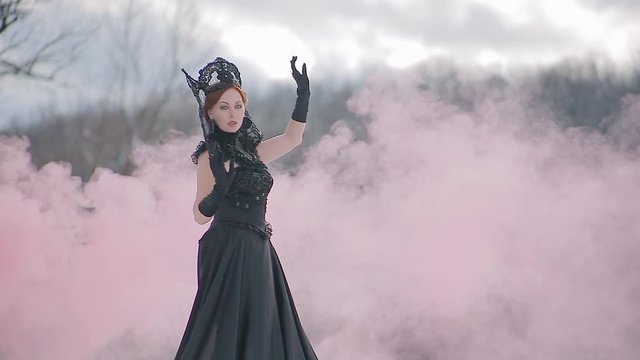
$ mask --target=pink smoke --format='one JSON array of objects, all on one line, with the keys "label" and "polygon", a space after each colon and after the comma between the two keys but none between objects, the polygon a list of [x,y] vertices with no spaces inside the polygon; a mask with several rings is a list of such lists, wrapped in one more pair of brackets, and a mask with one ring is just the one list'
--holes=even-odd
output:
[{"label": "pink smoke", "polygon": [[[274,227],[273,242],[280,256],[306,330],[321,359],[536,359],[638,359],[640,272],[640,185],[640,162],[629,141],[619,141],[633,131],[616,130],[616,142],[587,130],[563,130],[554,125],[550,112],[532,104],[527,91],[515,89],[503,93],[487,90],[477,99],[473,111],[465,111],[411,85],[413,78],[374,76],[349,102],[350,109],[365,121],[368,139],[359,141],[344,121],[338,121],[331,132],[305,154],[305,162],[294,175],[272,163],[275,184],[269,200],[267,217]],[[195,292],[195,258],[198,240],[205,228],[192,221],[191,208],[195,186],[195,169],[188,156],[199,139],[181,136],[157,147],[140,146],[133,156],[140,169],[132,176],[122,176],[101,168],[84,187],[65,164],[51,162],[38,170],[30,162],[27,139],[0,137],[0,350],[0,359],[76,359],[171,358],[179,342]],[[638,129],[640,97],[628,97],[616,122],[625,129]]]}]

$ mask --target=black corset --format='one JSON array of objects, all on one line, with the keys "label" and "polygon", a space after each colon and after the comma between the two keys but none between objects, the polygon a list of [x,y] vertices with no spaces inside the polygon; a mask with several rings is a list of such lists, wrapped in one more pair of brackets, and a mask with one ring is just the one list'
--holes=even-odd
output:
[{"label": "black corset", "polygon": [[251,168],[237,167],[235,177],[224,200],[214,215],[214,222],[221,222],[219,221],[244,223],[254,225],[264,229],[265,224],[265,220],[267,197],[273,185],[273,179],[264,164],[260,163],[260,166],[255,166]]},{"label": "black corset", "polygon": [[233,206],[247,208],[256,204],[266,204],[266,198],[273,184],[273,179],[264,164],[259,164],[262,166],[256,166],[252,168],[242,167],[236,167],[236,174],[227,194],[226,198],[237,201]]}]

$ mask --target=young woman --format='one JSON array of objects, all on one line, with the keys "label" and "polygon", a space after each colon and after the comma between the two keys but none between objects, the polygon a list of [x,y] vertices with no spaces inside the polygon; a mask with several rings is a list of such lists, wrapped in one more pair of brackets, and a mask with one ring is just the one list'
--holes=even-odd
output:
[{"label": "young woman", "polygon": [[211,224],[199,241],[198,258],[198,288],[186,328],[175,359],[256,360],[317,359],[302,327],[278,257],[270,241],[271,229],[265,218],[267,196],[274,182],[265,164],[286,154],[301,143],[305,126],[310,94],[306,65],[302,65],[302,74],[295,67],[296,56],[291,59],[292,74],[297,84],[297,101],[285,133],[262,142],[262,135],[246,112],[247,96],[243,89],[239,71],[236,66],[219,57],[200,70],[198,81],[186,74],[188,83],[198,101],[202,128],[205,136],[191,157],[197,168],[197,190],[193,208],[194,218],[200,225],[212,220]]}]

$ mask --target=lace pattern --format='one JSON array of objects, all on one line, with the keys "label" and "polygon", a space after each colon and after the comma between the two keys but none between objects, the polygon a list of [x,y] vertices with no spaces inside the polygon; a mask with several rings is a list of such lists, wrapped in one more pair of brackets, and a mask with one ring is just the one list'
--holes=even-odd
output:
[{"label": "lace pattern", "polygon": [[[235,163],[252,169],[262,163],[257,152],[257,146],[263,139],[262,133],[248,115],[246,115],[240,128],[237,133],[227,133],[220,131],[214,131],[212,135],[213,139],[221,145],[225,160],[234,160]],[[206,141],[200,141],[191,155],[192,162],[196,164],[201,153],[207,150]]]},{"label": "lace pattern", "polygon": [[243,207],[247,209],[256,204],[262,204],[266,206],[267,196],[273,185],[273,178],[267,170],[266,165],[262,164],[262,167],[251,169],[241,167],[237,168],[236,175],[225,197],[236,201],[233,202],[236,207]]},{"label": "lace pattern", "polygon": [[205,150],[206,152],[206,144],[204,141],[200,141],[198,145],[196,146],[195,150],[191,155],[192,162],[197,165],[198,163],[198,159],[201,153],[202,154]]}]

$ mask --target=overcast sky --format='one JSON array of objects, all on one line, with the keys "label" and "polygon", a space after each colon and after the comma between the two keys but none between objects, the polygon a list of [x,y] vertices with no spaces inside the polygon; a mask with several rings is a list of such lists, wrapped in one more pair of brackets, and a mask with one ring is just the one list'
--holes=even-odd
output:
[{"label": "overcast sky", "polygon": [[[264,76],[268,80],[290,81],[289,58],[294,53],[307,65],[315,78],[360,73],[371,66],[386,65],[402,69],[434,56],[447,58],[459,65],[478,65],[500,70],[516,65],[536,66],[549,64],[567,58],[595,58],[624,66],[636,61],[640,53],[640,2],[629,0],[490,0],[329,0],[321,1],[260,0],[209,1],[205,0],[164,1],[120,0],[101,2],[78,0],[61,0],[42,3],[25,22],[14,27],[13,31],[24,31],[25,27],[38,28],[32,39],[68,29],[94,29],[77,58],[59,77],[67,86],[34,84],[23,80],[4,80],[0,89],[0,103],[6,118],[0,117],[0,126],[12,116],[17,116],[43,104],[57,110],[74,107],[71,102],[101,101],[106,88],[110,97],[117,92],[114,88],[118,65],[127,60],[125,67],[139,71],[135,81],[149,88],[158,87],[158,82],[177,81],[181,74],[174,68],[166,69],[169,58],[169,43],[174,35],[178,50],[177,64],[195,73],[203,64],[217,56],[222,56],[239,64],[243,74]],[[127,5],[132,7],[134,54],[125,60],[116,49],[125,27]],[[144,95],[143,91],[132,89],[131,93]]]},{"label": "overcast sky", "polygon": [[568,56],[603,55],[618,63],[626,63],[636,54],[640,43],[640,28],[637,21],[640,7],[636,1],[542,0],[452,0],[447,2],[428,0],[335,0],[308,2],[281,0],[254,1],[250,0],[236,0],[213,5],[200,5],[203,11],[201,19],[220,35],[220,39],[234,55],[251,59],[259,63],[266,70],[271,69],[292,52],[300,53],[323,65],[345,64],[352,67],[364,62],[384,62],[401,68],[434,55],[451,56],[461,63],[500,64],[524,63],[529,64],[549,63]]}]

